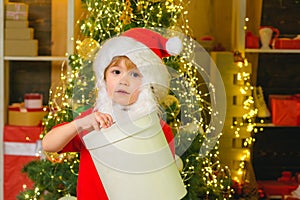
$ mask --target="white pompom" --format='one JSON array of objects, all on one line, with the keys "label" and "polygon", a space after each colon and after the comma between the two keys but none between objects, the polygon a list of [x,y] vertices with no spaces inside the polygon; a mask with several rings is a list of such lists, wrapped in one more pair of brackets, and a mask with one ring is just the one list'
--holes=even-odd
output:
[{"label": "white pompom", "polygon": [[177,55],[181,52],[182,48],[182,44],[181,40],[177,37],[171,37],[173,38],[169,38],[166,43],[166,48],[167,52],[171,55]]},{"label": "white pompom", "polygon": [[177,167],[179,171],[182,171],[183,167],[183,165],[184,165],[182,160],[176,153],[175,155],[175,162]]}]

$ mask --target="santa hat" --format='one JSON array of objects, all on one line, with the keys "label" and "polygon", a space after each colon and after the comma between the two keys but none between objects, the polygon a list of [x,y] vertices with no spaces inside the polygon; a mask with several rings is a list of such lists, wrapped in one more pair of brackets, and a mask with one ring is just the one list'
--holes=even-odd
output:
[{"label": "santa hat", "polygon": [[163,57],[167,57],[171,55],[175,55],[179,54],[182,48],[181,40],[177,37],[167,38],[156,32],[145,28],[133,28],[118,36],[110,39],[105,42],[98,52],[95,58],[94,63],[94,70],[98,79],[103,79],[105,69],[111,61],[115,56],[127,56],[137,67],[143,75],[143,84],[149,84],[159,86],[153,88],[159,91],[157,91],[158,98],[161,98],[164,92],[160,94],[162,88],[169,88],[169,82],[170,77],[167,69],[162,60]]},{"label": "santa hat", "polygon": [[164,37],[158,33],[145,28],[133,28],[123,33],[122,36],[125,36],[130,37],[142,43],[151,49],[157,56],[161,58],[170,56],[171,55],[177,55],[181,52],[182,48],[181,40],[177,37],[173,37],[168,39]]}]

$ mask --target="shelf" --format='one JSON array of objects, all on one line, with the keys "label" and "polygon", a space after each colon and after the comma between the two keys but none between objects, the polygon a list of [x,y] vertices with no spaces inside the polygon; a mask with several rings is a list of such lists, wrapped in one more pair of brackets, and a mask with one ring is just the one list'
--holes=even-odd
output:
[{"label": "shelf", "polygon": [[268,50],[264,49],[245,49],[245,52],[248,53],[300,53],[300,49],[272,49]]},{"label": "shelf", "polygon": [[277,126],[272,123],[256,123],[255,127],[274,127]]},{"label": "shelf", "polygon": [[[81,1],[77,0],[64,0],[66,1],[55,0],[45,1],[38,5],[34,2],[41,2],[39,1],[27,1],[23,0],[19,1],[3,0],[0,4],[0,76],[0,149],[4,149],[3,133],[4,127],[8,120],[8,116],[7,109],[9,105],[10,93],[17,94],[19,91],[11,90],[12,86],[17,84],[17,81],[22,80],[22,84],[24,79],[29,82],[38,80],[38,83],[33,85],[29,85],[30,88],[40,88],[45,87],[42,84],[46,85],[59,81],[61,70],[61,65],[57,63],[68,62],[68,58],[74,51],[74,33],[75,19],[80,17],[81,13]],[[38,33],[34,35],[38,40],[38,35],[41,39],[38,41],[45,46],[42,47],[47,51],[39,54],[48,56],[6,56],[4,52],[4,41],[5,3],[9,2],[27,2],[33,5],[35,10],[32,13],[33,19],[32,27],[35,26]],[[22,68],[24,64],[26,66],[24,71],[20,70],[19,79],[15,81],[10,78],[11,72],[19,66]],[[0,175],[4,175],[4,151],[0,151]],[[1,176],[0,181],[0,200],[4,200],[4,183],[5,179]],[[18,61],[24,61],[29,63],[19,64]],[[24,85],[22,85],[22,91],[27,91]],[[37,76],[30,77],[32,71]],[[30,75],[23,78],[22,76],[26,73]],[[47,38],[47,42],[43,43],[43,38]],[[46,76],[39,76],[43,71]],[[56,55],[55,56],[50,54],[50,52]],[[46,91],[48,95],[47,87]],[[36,72],[33,70],[37,69]]]},{"label": "shelf", "polygon": [[33,56],[35,57],[25,56],[22,57],[18,56],[4,56],[4,60],[9,61],[63,61],[68,60],[68,57],[64,57],[50,56]]},{"label": "shelf", "polygon": [[300,128],[300,126],[290,126],[276,125],[272,123],[256,123],[256,126],[254,127],[263,127],[261,128],[266,127],[276,127],[291,128]]}]

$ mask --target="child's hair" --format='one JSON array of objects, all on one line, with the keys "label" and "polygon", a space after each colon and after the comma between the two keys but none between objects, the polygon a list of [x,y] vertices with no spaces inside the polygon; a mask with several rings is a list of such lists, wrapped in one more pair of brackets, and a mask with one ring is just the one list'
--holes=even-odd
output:
[{"label": "child's hair", "polygon": [[136,65],[126,56],[115,56],[107,67],[105,68],[104,73],[104,80],[106,80],[106,71],[107,71],[109,67],[120,64],[120,63],[123,59],[128,70],[135,68],[136,68]]}]

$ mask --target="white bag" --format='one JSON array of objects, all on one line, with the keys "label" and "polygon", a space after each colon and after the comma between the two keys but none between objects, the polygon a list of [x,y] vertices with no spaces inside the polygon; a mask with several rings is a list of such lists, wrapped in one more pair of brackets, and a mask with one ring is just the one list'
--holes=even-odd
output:
[{"label": "white bag", "polygon": [[183,198],[186,194],[186,190],[166,139],[161,127],[159,119],[156,112],[154,112],[135,121],[126,120],[122,120],[123,122],[114,124],[110,128],[99,131],[94,131],[86,135],[82,138],[92,157],[107,194],[110,200],[163,200],[175,200]]}]

